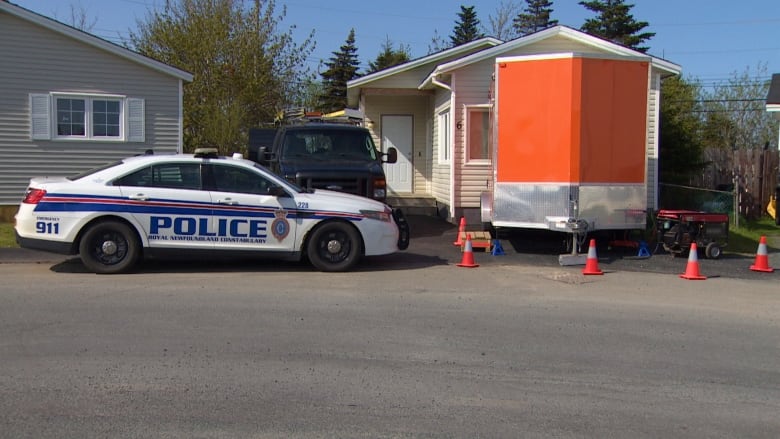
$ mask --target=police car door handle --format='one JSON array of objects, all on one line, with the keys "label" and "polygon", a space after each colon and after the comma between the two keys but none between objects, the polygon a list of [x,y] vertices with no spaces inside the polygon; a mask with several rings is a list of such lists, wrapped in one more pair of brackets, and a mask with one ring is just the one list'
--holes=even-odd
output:
[{"label": "police car door handle", "polygon": [[133,200],[136,200],[145,201],[149,200],[149,196],[146,196],[148,195],[141,193],[137,193],[139,194],[130,195],[129,198]]},{"label": "police car door handle", "polygon": [[222,199],[218,200],[219,205],[220,204],[231,205],[237,205],[238,203],[238,202],[229,198],[225,198],[227,199]]}]

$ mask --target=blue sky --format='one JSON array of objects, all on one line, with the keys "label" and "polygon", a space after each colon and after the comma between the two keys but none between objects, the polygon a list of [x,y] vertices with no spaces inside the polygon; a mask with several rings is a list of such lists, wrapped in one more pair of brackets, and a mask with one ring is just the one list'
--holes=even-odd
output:
[{"label": "blue sky", "polygon": [[[657,35],[647,42],[651,55],[659,56],[682,66],[685,77],[700,79],[705,85],[725,81],[736,72],[746,72],[765,78],[780,72],[780,0],[745,0],[738,2],[731,0],[629,0],[635,19],[649,22],[647,30]],[[459,1],[427,0],[358,1],[276,0],[277,13],[286,5],[287,14],[282,24],[285,28],[296,25],[295,35],[302,39],[313,29],[318,46],[308,61],[314,70],[321,60],[326,60],[344,43],[351,27],[355,29],[358,55],[364,67],[377,56],[383,44],[389,39],[396,46],[402,44],[411,48],[413,59],[426,55],[436,31],[443,38],[449,37],[461,5],[473,5],[483,25],[489,25],[489,16],[494,16],[501,3],[526,4],[521,0],[481,0]],[[143,20],[149,10],[163,5],[166,0],[10,0],[15,4],[70,24],[71,6],[85,11],[90,22],[95,21],[92,33],[114,42],[120,42],[135,28],[137,20]],[[577,0],[553,0],[553,17],[562,24],[577,28],[594,15],[579,4]],[[760,66],[766,70],[759,76]]]}]

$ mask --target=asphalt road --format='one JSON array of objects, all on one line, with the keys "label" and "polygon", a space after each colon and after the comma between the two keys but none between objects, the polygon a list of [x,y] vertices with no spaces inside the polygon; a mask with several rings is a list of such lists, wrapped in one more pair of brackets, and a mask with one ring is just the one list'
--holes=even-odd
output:
[{"label": "asphalt road", "polygon": [[44,264],[0,264],[0,334],[0,437],[70,438],[111,437],[345,437],[349,438],[402,437],[632,437],[780,438],[780,319],[780,293],[773,282],[723,278],[689,281],[661,274],[616,272],[587,277],[568,269],[493,265],[470,269],[441,264],[340,274],[317,273],[300,266],[279,267],[258,264],[253,270],[225,266],[212,271],[168,267],[130,275],[102,276],[67,269],[68,261],[54,271]]},{"label": "asphalt road", "polygon": [[229,438],[241,437],[330,438],[427,437],[780,438],[780,296],[775,273],[749,279],[715,275],[701,282],[679,279],[680,265],[668,273],[621,269],[622,258],[599,257],[604,276],[582,276],[580,267],[558,267],[556,254],[516,252],[510,244],[506,256],[474,254],[480,268],[457,268],[461,255],[452,244],[453,228],[435,223],[427,230],[419,228],[409,252],[366,260],[355,273],[319,274],[304,264],[277,264],[265,261],[148,262],[135,274],[108,276],[86,273],[77,258],[0,264],[0,438],[180,437]]}]

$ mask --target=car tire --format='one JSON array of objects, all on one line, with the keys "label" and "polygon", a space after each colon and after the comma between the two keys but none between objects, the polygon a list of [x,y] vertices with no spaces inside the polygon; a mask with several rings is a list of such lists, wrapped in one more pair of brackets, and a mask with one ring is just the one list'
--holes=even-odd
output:
[{"label": "car tire", "polygon": [[79,245],[79,255],[86,268],[99,274],[114,274],[127,272],[134,267],[140,256],[140,244],[136,233],[130,226],[118,221],[103,221],[90,226],[81,238]]},{"label": "car tire", "polygon": [[307,247],[307,256],[312,265],[319,270],[325,272],[337,272],[348,271],[358,262],[362,254],[362,240],[357,230],[349,224],[337,221],[333,221],[318,225],[311,233]]},{"label": "car tire", "polygon": [[711,242],[706,245],[705,250],[705,256],[709,259],[717,259],[721,256],[722,252],[721,248],[716,242]]}]

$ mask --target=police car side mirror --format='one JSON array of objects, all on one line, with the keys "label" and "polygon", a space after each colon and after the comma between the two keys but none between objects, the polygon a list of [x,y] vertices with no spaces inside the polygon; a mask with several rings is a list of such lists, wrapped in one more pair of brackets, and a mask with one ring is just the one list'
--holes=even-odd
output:
[{"label": "police car side mirror", "polygon": [[383,161],[386,163],[396,163],[397,161],[397,149],[393,147],[389,147],[387,151],[384,155],[386,157]]}]

